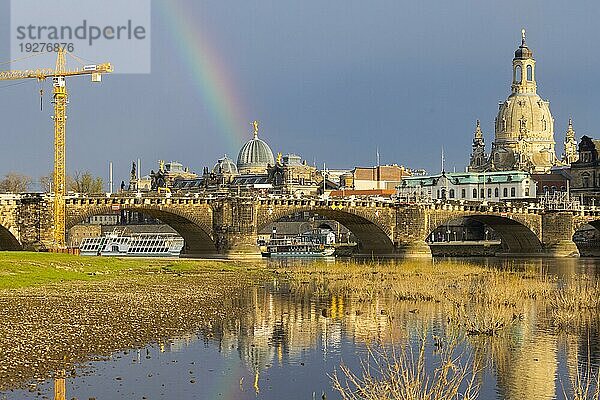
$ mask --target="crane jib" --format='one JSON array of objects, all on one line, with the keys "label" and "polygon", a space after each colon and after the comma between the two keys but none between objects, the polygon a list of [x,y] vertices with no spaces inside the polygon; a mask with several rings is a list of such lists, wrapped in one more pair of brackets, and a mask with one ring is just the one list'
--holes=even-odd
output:
[{"label": "crane jib", "polygon": [[[54,192],[53,213],[54,247],[58,249],[65,249],[65,235],[66,231],[65,222],[65,202],[64,198],[66,193],[65,148],[66,113],[67,103],[67,92],[65,78],[73,76],[86,75],[91,75],[92,82],[100,82],[102,73],[109,73],[113,71],[112,65],[108,63],[84,66],[83,69],[66,70],[65,51],[60,49],[57,54],[56,68],[45,68],[37,69],[0,71],[0,81],[5,80],[33,79],[44,80],[48,78],[54,78],[53,91],[54,115],[54,161],[53,184]],[[44,92],[40,91],[40,95]]]},{"label": "crane jib", "polygon": [[109,63],[95,65],[95,69],[89,68],[69,70],[62,72],[58,72],[54,69],[50,68],[31,70],[20,70],[0,71],[0,80],[36,79],[42,80],[48,78],[56,76],[67,76],[90,75],[100,73],[108,73],[113,72],[113,66]]}]

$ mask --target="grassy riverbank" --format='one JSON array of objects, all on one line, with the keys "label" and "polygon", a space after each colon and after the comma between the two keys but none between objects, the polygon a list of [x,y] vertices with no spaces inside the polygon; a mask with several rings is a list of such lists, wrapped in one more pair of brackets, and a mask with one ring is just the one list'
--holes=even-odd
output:
[{"label": "grassy riverbank", "polygon": [[23,252],[0,252],[0,289],[12,289],[71,281],[96,281],[116,278],[120,276],[159,273],[163,272],[182,273],[190,272],[230,270],[239,267],[235,263],[222,261],[188,260],[151,258],[126,258],[86,257],[63,254]]}]

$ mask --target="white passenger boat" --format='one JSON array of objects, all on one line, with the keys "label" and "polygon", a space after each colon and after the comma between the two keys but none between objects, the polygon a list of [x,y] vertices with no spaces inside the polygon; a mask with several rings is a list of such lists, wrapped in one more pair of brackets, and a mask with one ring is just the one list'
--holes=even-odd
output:
[{"label": "white passenger boat", "polygon": [[282,257],[306,257],[310,258],[331,257],[335,254],[335,246],[316,242],[309,240],[305,237],[296,237],[294,238],[283,238],[277,239],[273,238],[263,245],[261,253],[265,257],[269,257],[273,258]]},{"label": "white passenger boat", "polygon": [[162,233],[125,234],[113,232],[104,236],[96,237],[84,238],[81,243],[80,248],[80,254],[88,256],[127,256],[150,257],[179,257],[181,251],[184,245],[184,239],[176,234]]}]

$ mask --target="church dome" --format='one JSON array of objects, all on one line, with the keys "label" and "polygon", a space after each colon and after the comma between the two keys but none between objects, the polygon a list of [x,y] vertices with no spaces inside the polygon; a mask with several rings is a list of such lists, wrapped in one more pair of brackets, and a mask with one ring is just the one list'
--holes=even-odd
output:
[{"label": "church dome", "polygon": [[240,174],[266,173],[267,166],[269,165],[273,166],[275,163],[273,153],[267,143],[258,138],[258,122],[254,121],[254,135],[253,139],[244,144],[239,153],[237,161],[237,168]]},{"label": "church dome", "polygon": [[513,68],[511,92],[506,101],[500,103],[495,125],[495,139],[492,147],[491,166],[492,170],[523,170],[538,173],[546,173],[556,163],[554,133],[554,122],[548,101],[542,99],[537,93],[535,66],[536,62],[533,58],[532,52],[525,43],[525,30],[522,30],[522,40],[513,60]]},{"label": "church dome", "polygon": [[515,140],[528,138],[528,137],[553,141],[553,118],[550,109],[549,102],[541,99],[540,96],[534,93],[529,93],[523,94],[515,93],[510,95],[506,101],[500,104],[498,115],[496,121],[496,139]]},{"label": "church dome", "polygon": [[219,175],[223,175],[227,174],[232,175],[238,175],[238,170],[236,164],[230,159],[226,155],[222,158],[218,159],[212,170],[213,173]]}]

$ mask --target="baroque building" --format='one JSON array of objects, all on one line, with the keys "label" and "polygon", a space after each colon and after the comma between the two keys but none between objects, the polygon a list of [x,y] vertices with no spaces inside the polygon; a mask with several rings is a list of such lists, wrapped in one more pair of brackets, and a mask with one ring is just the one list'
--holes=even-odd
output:
[{"label": "baroque building", "polygon": [[578,159],[571,164],[571,192],[574,197],[579,197],[586,204],[600,204],[600,159],[599,155],[600,147],[600,140],[596,140],[584,135],[581,139],[579,146]]},{"label": "baroque building", "polygon": [[511,92],[506,101],[499,104],[499,108],[495,123],[495,135],[490,154],[486,154],[483,134],[478,120],[475,131],[469,167],[469,171],[477,172],[494,171],[511,171],[516,170],[534,173],[549,173],[552,167],[568,164],[574,160],[574,153],[575,134],[570,121],[565,140],[565,153],[562,162],[557,159],[555,151],[554,128],[554,119],[551,113],[548,100],[544,100],[537,94],[536,65],[532,50],[526,45],[525,34],[523,29],[521,44],[516,50],[512,63],[512,75]]}]

